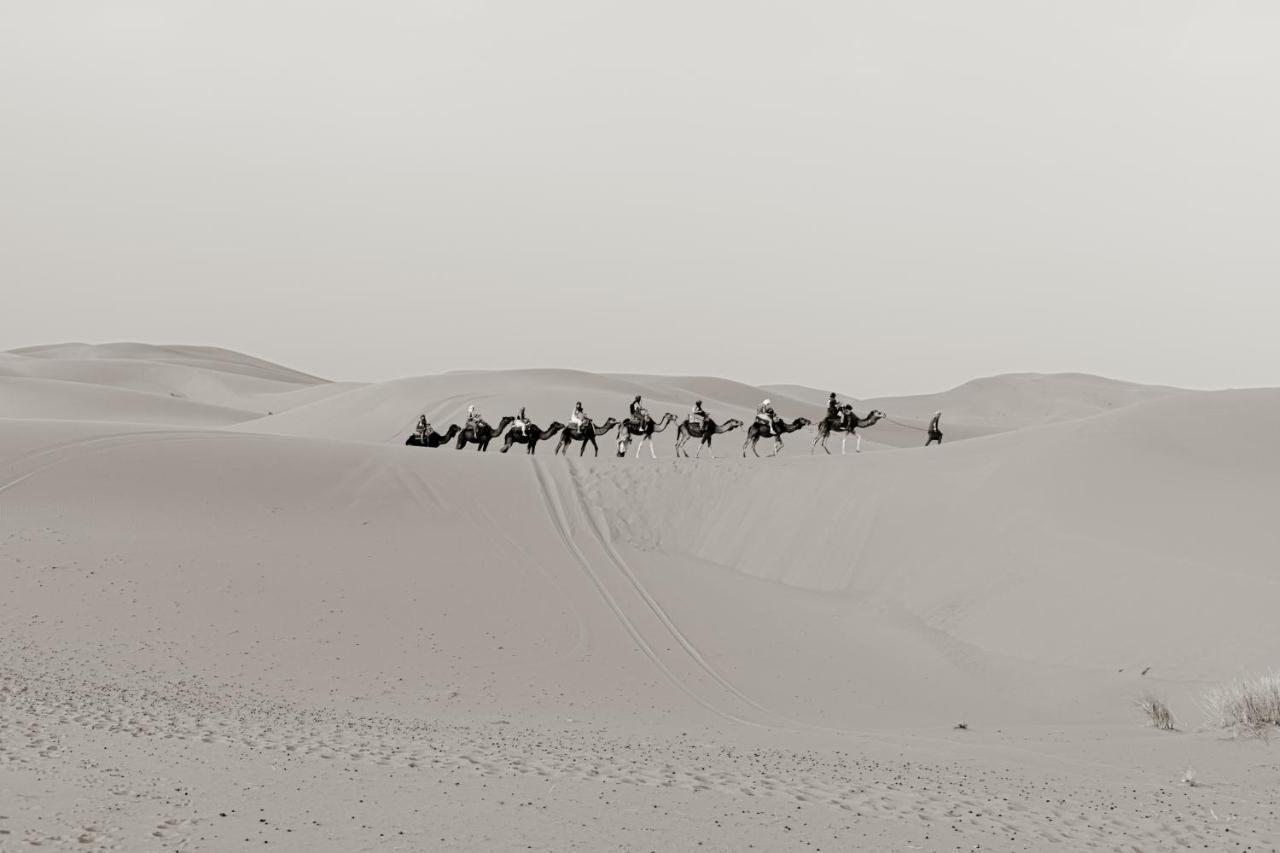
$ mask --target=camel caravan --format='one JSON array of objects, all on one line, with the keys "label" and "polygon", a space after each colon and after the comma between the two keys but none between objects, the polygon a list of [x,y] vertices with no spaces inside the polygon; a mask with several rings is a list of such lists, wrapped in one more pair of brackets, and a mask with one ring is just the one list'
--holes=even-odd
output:
[{"label": "camel caravan", "polygon": [[[697,448],[693,458],[699,458],[705,449],[713,459],[712,438],[745,426],[744,458],[749,451],[759,458],[758,441],[772,438],[774,457],[784,448],[783,436],[815,424],[801,416],[789,422],[779,416],[767,398],[758,406],[755,419],[748,425],[736,418],[717,423],[704,409],[700,399],[682,421],[670,412],[655,420],[646,409],[639,394],[630,404],[627,418],[620,420],[612,417],[597,425],[578,401],[568,423],[553,421],[545,429],[528,419],[523,407],[517,415],[502,417],[495,429],[471,404],[464,426],[451,425],[443,432],[437,431],[423,414],[405,444],[416,447],[441,447],[451,443],[459,450],[473,444],[478,451],[486,451],[493,440],[502,438],[502,454],[521,444],[527,454],[534,454],[540,442],[556,439],[554,453],[567,455],[573,444],[578,443],[580,457],[590,445],[595,456],[599,456],[598,438],[615,430],[616,456],[626,457],[634,441],[637,459],[647,443],[653,458],[657,458],[653,437],[675,424],[675,449],[677,457],[689,458],[687,444],[696,440]],[[828,401],[826,416],[817,423],[811,454],[819,448],[830,454],[827,442],[832,433],[841,433],[841,455],[845,454],[848,438],[855,438],[855,452],[861,451],[861,430],[872,426],[888,416],[877,409],[860,418],[849,403],[841,403],[833,392]],[[929,424],[927,445],[942,442],[939,411]]]}]

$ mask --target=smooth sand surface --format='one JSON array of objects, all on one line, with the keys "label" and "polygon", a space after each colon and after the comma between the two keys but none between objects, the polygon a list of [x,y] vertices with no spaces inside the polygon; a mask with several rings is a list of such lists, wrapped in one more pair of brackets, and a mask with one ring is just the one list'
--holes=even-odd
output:
[{"label": "smooth sand surface", "polygon": [[[474,402],[494,421],[525,404],[537,424],[564,419],[577,399],[602,422],[640,392],[654,413],[683,412],[699,396],[718,419],[743,418],[767,394],[785,417],[819,415],[823,392],[696,377],[608,376],[562,370],[448,373],[367,385],[326,381],[221,349],[124,345],[47,347],[0,355],[0,768],[0,850],[299,850],[1274,850],[1280,767],[1266,743],[1204,729],[1198,701],[1206,687],[1280,662],[1280,529],[1273,523],[1280,487],[1280,391],[1181,392],[1079,376],[995,376],[931,397],[868,401],[897,420],[866,429],[862,455],[811,455],[812,427],[789,437],[779,458],[743,459],[741,430],[716,438],[717,459],[674,459],[674,426],[658,437],[657,458],[615,458],[612,435],[600,437],[600,457],[555,457],[550,440],[533,455],[403,447],[420,411],[443,428]],[[1146,690],[1167,698],[1180,724],[1174,734],[1151,729],[1132,704]],[[918,427],[941,404],[949,442],[926,450]]]}]

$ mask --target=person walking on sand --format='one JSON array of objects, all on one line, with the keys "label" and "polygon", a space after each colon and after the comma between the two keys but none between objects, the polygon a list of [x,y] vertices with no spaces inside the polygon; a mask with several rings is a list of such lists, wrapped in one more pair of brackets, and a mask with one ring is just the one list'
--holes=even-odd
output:
[{"label": "person walking on sand", "polygon": [[927,447],[936,442],[941,446],[942,442],[943,434],[940,429],[940,425],[941,412],[939,411],[934,413],[933,417],[928,428],[928,438],[925,446]]}]

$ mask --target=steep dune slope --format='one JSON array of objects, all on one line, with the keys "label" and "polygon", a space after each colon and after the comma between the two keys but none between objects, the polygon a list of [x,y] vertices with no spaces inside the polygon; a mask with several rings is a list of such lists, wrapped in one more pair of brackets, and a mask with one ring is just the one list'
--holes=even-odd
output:
[{"label": "steep dune slope", "polygon": [[[846,458],[809,457],[644,464],[434,451],[256,435],[167,433],[86,445],[58,449],[8,495],[23,526],[54,525],[80,531],[86,561],[107,550],[163,594],[139,604],[156,611],[187,595],[200,602],[208,628],[248,619],[244,641],[267,646],[287,635],[290,660],[269,671],[216,671],[263,684],[299,665],[290,678],[362,695],[386,678],[459,679],[449,689],[474,696],[480,679],[519,707],[539,707],[538,692],[507,677],[523,668],[538,667],[562,690],[601,697],[628,692],[608,673],[624,665],[642,692],[664,683],[697,707],[736,719],[847,726],[940,722],[924,695],[937,690],[953,705],[1014,718],[1113,718],[1137,668],[1182,687],[1268,664],[1280,651],[1259,629],[1276,607],[1278,534],[1267,516],[1280,484],[1280,458],[1266,443],[1280,421],[1280,395],[1263,391],[1211,395],[1217,417],[1250,426],[1225,443],[1189,397],[1174,397],[1108,415],[985,438],[932,452],[900,451]],[[439,654],[425,654],[410,628],[456,618],[471,626],[435,636]],[[147,620],[124,602],[90,620],[127,633]],[[307,653],[338,639],[343,632],[348,663],[326,670]],[[33,443],[39,424],[6,426],[11,442]],[[7,483],[27,474],[28,452],[4,471]],[[569,611],[596,647],[583,658]],[[292,595],[290,624],[276,625],[276,607]],[[245,588],[271,605],[245,608]],[[425,583],[413,614],[404,595]],[[637,670],[629,661],[637,648],[650,659]],[[144,530],[165,531],[140,551]],[[191,630],[193,610],[171,626]],[[503,654],[482,645],[492,634]],[[577,669],[588,658],[604,670]],[[555,603],[569,589],[573,606]],[[214,640],[196,629],[192,642]]]},{"label": "steep dune slope", "polygon": [[619,468],[601,474],[598,489],[616,534],[638,551],[686,555],[776,583],[901,611],[941,637],[978,653],[1103,672],[1140,664],[1181,681],[1222,678],[1242,668],[1266,667],[1280,654],[1280,644],[1260,630],[1280,598],[1280,533],[1268,519],[1280,490],[1280,456],[1269,439],[1280,426],[1280,391],[1254,391],[1171,397],[1106,415],[981,439],[929,453],[901,451],[846,459],[778,459],[765,465],[673,466],[666,470]]},{"label": "steep dune slope", "polygon": [[[556,712],[585,703],[624,709],[641,693],[665,705],[662,674],[634,655],[551,523],[531,466],[521,458],[438,453],[208,431],[124,432],[96,424],[72,430],[28,422],[0,422],[0,499],[5,503],[6,557],[16,562],[5,576],[6,596],[20,596],[29,610],[43,615],[30,638],[109,668],[125,665],[110,650],[131,648],[126,668],[215,679],[275,694],[283,684],[294,700],[350,702],[406,713],[518,710]],[[636,692],[617,700],[624,684]]]}]

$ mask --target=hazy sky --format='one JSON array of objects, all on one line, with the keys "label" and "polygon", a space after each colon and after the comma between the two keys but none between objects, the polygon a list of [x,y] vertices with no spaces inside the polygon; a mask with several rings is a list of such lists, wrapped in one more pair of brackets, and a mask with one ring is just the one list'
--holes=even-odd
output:
[{"label": "hazy sky", "polygon": [[1280,384],[1280,2],[821,1],[817,2],[479,2],[127,2],[35,0],[0,4],[0,348],[73,340],[216,344],[335,378],[376,379],[461,368],[557,366],[609,371],[716,374],[753,382],[797,382],[864,395],[937,390],[985,373],[1071,370],[1195,387]]}]

